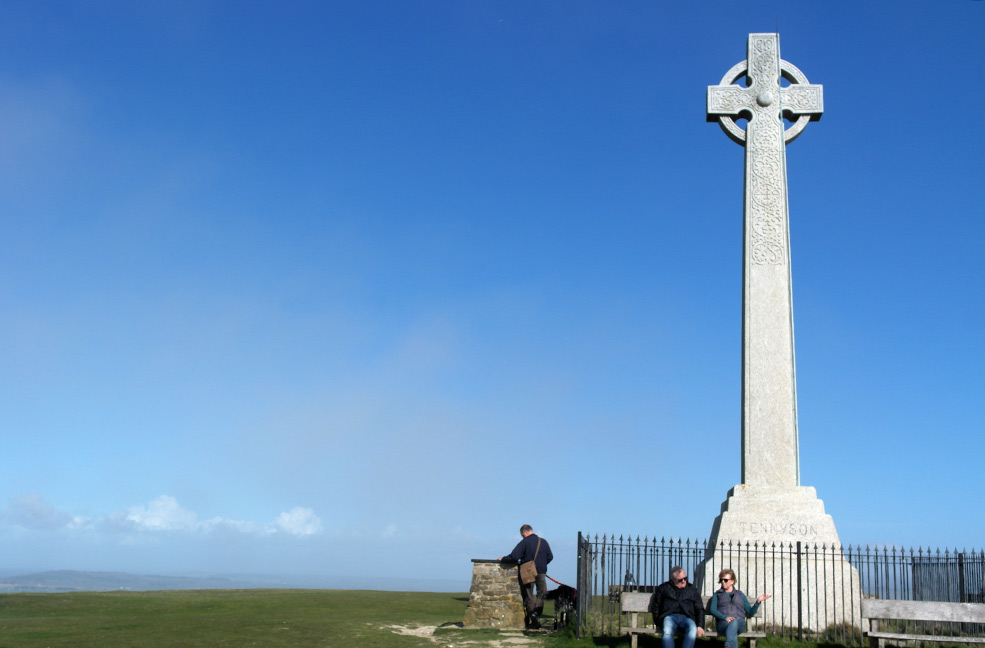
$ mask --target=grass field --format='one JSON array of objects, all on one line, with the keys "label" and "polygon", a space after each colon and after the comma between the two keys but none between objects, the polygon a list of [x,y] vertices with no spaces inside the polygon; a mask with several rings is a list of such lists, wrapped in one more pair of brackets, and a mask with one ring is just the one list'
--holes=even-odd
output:
[{"label": "grass field", "polygon": [[[570,632],[544,633],[465,629],[458,627],[465,615],[468,594],[375,591],[250,589],[50,594],[0,594],[0,648],[221,648],[225,647],[300,648],[624,648],[630,643],[625,636],[574,639]],[[769,637],[758,642],[761,648],[842,648],[831,644],[799,643]],[[659,640],[645,636],[640,639],[640,648],[660,648]],[[715,639],[699,641],[696,648],[722,648],[724,644]],[[545,618],[554,615],[549,603]]]},{"label": "grass field", "polygon": [[322,590],[193,590],[183,591],[77,593],[61,594],[0,594],[0,648],[47,648],[52,647],[95,648],[262,647],[266,648],[332,646],[371,648],[448,647],[460,635],[491,639],[500,634],[450,629],[446,639],[436,643],[429,628],[462,622],[469,595],[440,593]]}]

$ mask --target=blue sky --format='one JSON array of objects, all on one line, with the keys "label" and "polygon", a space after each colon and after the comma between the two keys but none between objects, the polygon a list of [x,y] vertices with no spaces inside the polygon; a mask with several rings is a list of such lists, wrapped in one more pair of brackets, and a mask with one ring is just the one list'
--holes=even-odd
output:
[{"label": "blue sky", "polygon": [[825,89],[825,115],[788,148],[802,482],[816,488],[845,543],[981,548],[985,523],[972,511],[981,463],[985,265],[985,138],[978,114],[985,102],[985,2],[970,0],[671,2],[618,1],[56,2],[33,0],[0,4],[0,541],[2,570],[75,569],[148,573],[235,572],[440,579],[466,591],[473,558],[497,557],[513,548],[521,523],[531,523],[554,547],[553,577],[573,583],[577,532],[705,538],[729,488],[739,482],[742,150],[704,117],[706,90],[745,56],[747,34],[780,30],[782,56]]}]

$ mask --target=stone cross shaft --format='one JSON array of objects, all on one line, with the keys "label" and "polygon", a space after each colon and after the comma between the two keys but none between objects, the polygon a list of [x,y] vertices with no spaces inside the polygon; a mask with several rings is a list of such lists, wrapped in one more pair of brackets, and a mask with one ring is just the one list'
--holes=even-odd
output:
[{"label": "stone cross shaft", "polygon": [[[785,144],[798,136],[809,121],[819,119],[823,109],[822,86],[810,84],[797,68],[780,59],[778,34],[749,34],[747,59],[733,67],[717,86],[709,86],[707,97],[707,120],[718,121],[729,137],[745,147],[742,382],[742,483],[786,489],[800,486],[796,391]],[[744,131],[735,121],[743,117],[749,119]],[[734,83],[744,76],[748,82],[744,87]],[[785,127],[784,116],[795,121],[789,128]]]}]

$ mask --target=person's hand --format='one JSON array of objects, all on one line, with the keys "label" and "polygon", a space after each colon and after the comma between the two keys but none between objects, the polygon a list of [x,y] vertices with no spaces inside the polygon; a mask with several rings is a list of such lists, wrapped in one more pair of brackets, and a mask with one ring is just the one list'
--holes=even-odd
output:
[{"label": "person's hand", "polygon": [[731,623],[735,618],[736,617],[726,617],[726,619],[725,619],[727,623]]},{"label": "person's hand", "polygon": [[772,596],[769,594],[761,594],[756,600],[757,603],[761,603]]},{"label": "person's hand", "polygon": [[702,627],[698,627],[697,630],[697,636],[699,637],[703,637],[705,632],[703,628]]}]

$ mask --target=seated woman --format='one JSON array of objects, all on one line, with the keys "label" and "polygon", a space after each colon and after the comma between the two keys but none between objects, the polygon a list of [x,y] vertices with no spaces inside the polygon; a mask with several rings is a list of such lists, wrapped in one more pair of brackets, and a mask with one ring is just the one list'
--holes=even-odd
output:
[{"label": "seated woman", "polygon": [[724,569],[719,574],[719,581],[722,587],[712,595],[709,604],[709,613],[717,619],[717,630],[719,635],[724,635],[726,639],[725,643],[728,648],[738,648],[738,642],[737,635],[745,631],[746,627],[745,619],[754,615],[762,602],[772,596],[768,594],[762,594],[757,597],[755,605],[750,606],[747,598],[741,591],[735,588],[736,578],[734,571],[730,569]]}]

